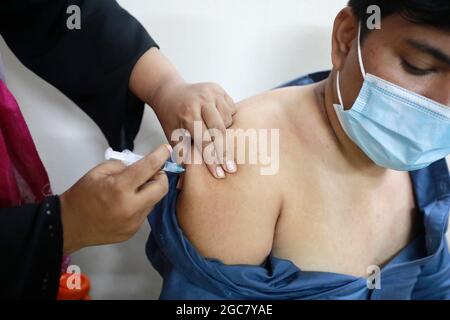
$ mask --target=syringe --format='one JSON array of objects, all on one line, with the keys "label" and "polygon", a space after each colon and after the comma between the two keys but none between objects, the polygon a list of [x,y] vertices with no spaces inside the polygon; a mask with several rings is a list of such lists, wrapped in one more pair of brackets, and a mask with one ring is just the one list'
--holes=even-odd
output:
[{"label": "syringe", "polygon": [[[129,150],[125,150],[121,152],[114,151],[112,148],[108,148],[105,153],[105,159],[108,160],[113,159],[122,161],[126,166],[132,165],[134,163],[142,159],[143,156],[134,153]],[[182,166],[175,163],[171,161],[166,161],[164,166],[161,170],[166,172],[177,173],[181,173],[185,171],[185,170]]]}]

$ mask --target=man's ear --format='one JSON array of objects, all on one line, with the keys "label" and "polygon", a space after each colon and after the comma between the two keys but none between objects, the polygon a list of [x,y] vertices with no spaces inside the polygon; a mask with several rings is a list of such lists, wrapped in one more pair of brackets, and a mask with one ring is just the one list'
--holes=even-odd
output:
[{"label": "man's ear", "polygon": [[334,24],[332,36],[332,61],[334,69],[341,70],[355,40],[357,40],[358,32],[358,27],[359,23],[358,18],[354,15],[352,9],[349,7],[345,7],[347,8],[342,9],[335,19]]}]

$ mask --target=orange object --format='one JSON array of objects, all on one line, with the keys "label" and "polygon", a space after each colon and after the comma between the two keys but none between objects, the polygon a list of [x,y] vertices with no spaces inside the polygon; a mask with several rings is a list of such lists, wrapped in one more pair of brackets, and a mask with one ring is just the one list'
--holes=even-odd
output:
[{"label": "orange object", "polygon": [[88,277],[84,274],[79,274],[80,278],[80,288],[69,288],[68,285],[73,283],[73,278],[79,275],[72,273],[65,273],[61,275],[57,300],[91,300],[89,295],[90,287],[90,281]]}]

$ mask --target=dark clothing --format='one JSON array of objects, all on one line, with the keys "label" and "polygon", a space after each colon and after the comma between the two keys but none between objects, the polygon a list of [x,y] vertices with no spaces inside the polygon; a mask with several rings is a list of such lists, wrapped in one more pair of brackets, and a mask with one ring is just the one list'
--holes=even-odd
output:
[{"label": "dark clothing", "polygon": [[[9,47],[25,66],[54,86],[72,100],[93,119],[103,132],[111,147],[117,150],[133,149],[133,141],[139,129],[145,105],[129,89],[129,79],[133,68],[139,58],[151,48],[157,45],[139,22],[113,0],[1,0],[0,5],[0,33]],[[0,209],[0,255],[2,259],[0,266],[0,273],[4,275],[4,280],[0,288],[0,298],[55,299],[57,292],[63,245],[62,228],[58,196],[48,197],[44,203],[11,208]],[[66,9],[71,5],[77,5],[81,10],[81,29],[69,30],[66,23],[72,12],[68,14]]]}]

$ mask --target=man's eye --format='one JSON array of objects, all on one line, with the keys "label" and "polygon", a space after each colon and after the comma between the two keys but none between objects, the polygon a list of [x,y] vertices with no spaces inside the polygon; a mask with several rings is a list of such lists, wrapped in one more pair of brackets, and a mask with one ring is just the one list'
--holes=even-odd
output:
[{"label": "man's eye", "polygon": [[436,71],[435,69],[422,69],[415,66],[411,64],[407,61],[403,59],[402,60],[402,65],[405,71],[406,71],[411,74],[419,76],[423,76],[428,75]]}]

